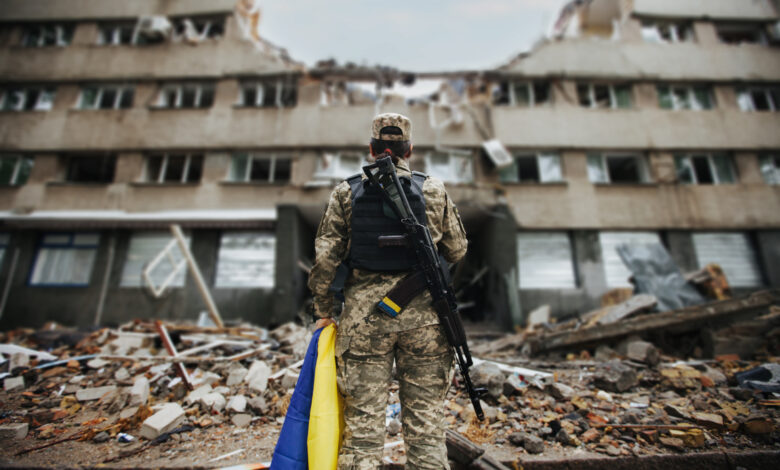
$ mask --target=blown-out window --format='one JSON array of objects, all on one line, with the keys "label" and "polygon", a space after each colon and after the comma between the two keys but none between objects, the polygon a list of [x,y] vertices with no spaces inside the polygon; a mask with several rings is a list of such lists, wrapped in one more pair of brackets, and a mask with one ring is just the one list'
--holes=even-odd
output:
[{"label": "blown-out window", "polygon": [[86,86],[81,89],[79,101],[79,109],[124,109],[131,108],[133,104],[134,94],[134,87],[130,86]]},{"label": "blown-out window", "polygon": [[182,84],[170,84],[164,85],[161,89],[157,99],[156,107],[161,108],[209,108],[213,105],[214,97],[214,85],[210,83],[186,83]]},{"label": "blown-out window", "polygon": [[52,109],[55,96],[55,89],[51,87],[9,87],[0,90],[0,110],[7,111],[47,111]]},{"label": "blown-out window", "polygon": [[545,183],[562,181],[561,157],[557,154],[540,152],[541,153],[515,153],[513,164],[499,171],[500,180],[505,183],[515,183],[536,182]]},{"label": "blown-out window", "polygon": [[274,287],[276,238],[273,233],[247,232],[227,232],[222,235],[220,245],[217,264],[217,272],[215,286],[219,288],[269,288]]},{"label": "blown-out window", "polygon": [[25,184],[31,172],[33,164],[33,158],[19,155],[0,155],[0,186],[13,186]]},{"label": "blown-out window", "polygon": [[366,162],[366,154],[361,152],[354,152],[347,151],[343,152],[325,152],[317,162],[317,166],[314,175],[314,179],[342,179],[361,172],[363,164]]},{"label": "blown-out window", "polygon": [[675,162],[678,181],[684,184],[728,184],[736,182],[736,174],[731,160],[727,154],[689,154],[687,155],[675,155]]},{"label": "blown-out window", "polygon": [[642,23],[642,37],[646,42],[667,43],[691,42],[695,39],[692,25],[688,22],[673,22],[651,21],[646,21]]},{"label": "blown-out window", "polygon": [[747,234],[736,232],[693,233],[693,242],[699,266],[703,267],[711,263],[718,264],[723,270],[731,287],[757,287],[763,284],[760,270],[755,250]]},{"label": "blown-out window", "polygon": [[737,101],[739,106],[742,111],[765,111],[776,112],[780,111],[780,87],[776,86],[771,87],[763,86],[753,86],[749,87],[740,87],[736,89],[737,95]]},{"label": "blown-out window", "polygon": [[662,109],[681,110],[708,110],[714,108],[714,100],[711,87],[707,86],[671,85],[658,85],[657,90],[659,101],[659,105]]},{"label": "blown-out window", "polygon": [[200,181],[203,167],[203,154],[162,154],[160,155],[151,155],[147,157],[146,170],[146,181],[158,183],[195,183]]},{"label": "blown-out window", "polygon": [[30,284],[38,286],[88,286],[99,243],[99,234],[93,233],[53,233],[43,235],[37,251],[30,278]]},{"label": "blown-out window", "polygon": [[760,166],[761,172],[767,184],[776,185],[780,185],[780,155],[776,154],[769,154],[760,156]]},{"label": "blown-out window", "polygon": [[239,105],[246,107],[295,107],[297,98],[297,82],[291,79],[279,78],[280,79],[242,82],[240,90]]},{"label": "blown-out window", "polygon": [[291,175],[291,159],[289,155],[268,153],[238,153],[233,155],[229,175],[229,181],[236,182],[277,183],[289,182]]},{"label": "blown-out window", "polygon": [[646,162],[642,155],[634,154],[589,154],[587,157],[589,180],[594,183],[644,183],[650,180]]},{"label": "blown-out window", "polygon": [[551,100],[550,83],[542,81],[508,81],[500,84],[494,95],[494,103],[498,105],[506,105],[524,107],[534,107],[549,104]]},{"label": "blown-out window", "polygon": [[113,182],[116,164],[116,155],[90,155],[86,156],[74,155],[64,157],[66,168],[65,181],[73,183],[94,183],[103,184]]},{"label": "blown-out window", "polygon": [[75,28],[74,24],[66,23],[41,23],[39,24],[29,24],[24,26],[22,36],[22,46],[27,47],[67,46],[71,42]]},{"label": "blown-out window", "polygon": [[430,152],[425,155],[425,171],[428,175],[449,183],[469,183],[474,181],[473,160],[471,155],[464,155],[452,153],[438,152]]},{"label": "blown-out window", "polygon": [[588,108],[599,108],[626,109],[632,107],[632,87],[628,84],[613,84],[591,83],[577,83],[577,92],[580,106]]}]

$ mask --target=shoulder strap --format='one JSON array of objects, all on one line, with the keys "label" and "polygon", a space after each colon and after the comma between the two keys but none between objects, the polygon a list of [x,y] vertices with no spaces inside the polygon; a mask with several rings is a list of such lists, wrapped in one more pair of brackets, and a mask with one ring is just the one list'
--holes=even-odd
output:
[{"label": "shoulder strap", "polygon": [[354,199],[358,191],[362,185],[362,173],[358,173],[347,178],[346,179],[350,187],[352,194],[352,198]]}]

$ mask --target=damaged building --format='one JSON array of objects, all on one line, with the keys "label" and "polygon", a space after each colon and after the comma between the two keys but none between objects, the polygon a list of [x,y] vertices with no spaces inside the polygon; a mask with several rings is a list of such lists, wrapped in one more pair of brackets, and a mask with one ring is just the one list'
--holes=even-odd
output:
[{"label": "damaged building", "polygon": [[462,215],[470,240],[469,254],[454,273],[464,313],[474,320],[517,326],[532,309],[547,303],[555,316],[566,317],[598,307],[604,292],[632,285],[615,247],[622,244],[661,242],[684,272],[717,262],[738,294],[780,284],[780,62],[777,2],[621,0],[573,2],[563,9],[550,37],[497,69],[441,73],[410,73],[389,68],[322,62],[308,69],[256,33],[259,14],[251,2],[186,0],[115,2],[88,0],[5,0],[0,24],[0,326],[39,325],[51,319],[68,324],[118,323],[133,318],[191,319],[207,307],[168,230],[171,223],[181,225],[192,255],[223,317],[273,326],[295,318],[307,302],[306,272],[312,261],[314,235],[332,187],[366,162],[369,123],[375,112],[392,111],[408,115],[414,123],[414,168],[444,180]]}]

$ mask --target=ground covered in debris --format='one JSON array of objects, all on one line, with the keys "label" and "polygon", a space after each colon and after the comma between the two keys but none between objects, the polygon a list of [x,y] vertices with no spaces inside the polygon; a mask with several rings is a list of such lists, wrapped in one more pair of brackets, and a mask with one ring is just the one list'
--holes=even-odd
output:
[{"label": "ground covered in debris", "polygon": [[[219,330],[182,325],[164,325],[177,358],[169,355],[159,326],[139,321],[116,328],[86,333],[51,325],[41,330],[16,330],[0,334],[4,388],[0,395],[0,466],[72,467],[102,465],[121,467],[214,467],[270,461],[311,331],[290,323],[270,332],[247,324]],[[523,359],[517,340],[524,335],[500,335],[472,330],[472,350],[481,360],[472,370],[475,384],[489,389],[482,402],[488,422],[477,423],[467,396],[454,386],[445,401],[450,428],[487,451],[485,455],[510,466],[542,459],[634,456],[697,453],[719,450],[780,450],[779,361],[772,348],[759,349],[751,359],[732,354],[709,359],[673,358],[637,336],[580,350],[551,353],[542,358]],[[404,463],[396,385],[392,384],[387,416],[386,463]],[[770,319],[780,315],[780,309],[773,307],[766,312]],[[778,328],[764,332],[768,338],[777,338]]]}]

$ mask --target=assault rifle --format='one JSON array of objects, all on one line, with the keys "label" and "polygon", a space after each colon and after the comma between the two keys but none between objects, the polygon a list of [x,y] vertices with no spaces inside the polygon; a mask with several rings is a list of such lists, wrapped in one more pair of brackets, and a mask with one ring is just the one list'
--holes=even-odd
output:
[{"label": "assault rifle", "polygon": [[427,288],[431,294],[434,307],[449,343],[454,349],[460,372],[464,382],[478,420],[484,420],[484,414],[480,404],[480,397],[487,390],[475,388],[469,375],[469,369],[473,364],[452,287],[449,281],[449,273],[441,262],[427,226],[416,219],[397,175],[390,156],[379,158],[375,163],[364,167],[364,171],[372,185],[379,190],[383,198],[403,224],[406,235],[406,245],[413,250],[418,261],[417,269],[423,272]]}]

